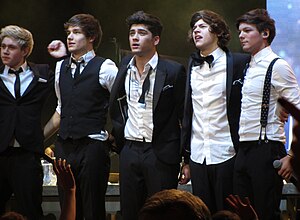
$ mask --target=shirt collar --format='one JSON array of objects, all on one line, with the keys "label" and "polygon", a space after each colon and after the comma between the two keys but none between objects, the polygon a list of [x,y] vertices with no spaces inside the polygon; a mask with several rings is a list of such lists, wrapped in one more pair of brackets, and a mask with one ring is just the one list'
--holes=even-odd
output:
[{"label": "shirt collar", "polygon": [[[144,68],[147,68],[145,67],[150,66],[153,70],[157,67],[158,61],[158,54],[156,51],[155,53],[151,59],[146,63]],[[128,64],[129,65],[126,67],[131,68],[134,66],[135,66],[135,57],[134,55]]]},{"label": "shirt collar", "polygon": [[217,60],[223,55],[224,55],[225,52],[220,48],[219,47],[213,51],[210,55],[213,55],[214,59],[213,63]]},{"label": "shirt collar", "polygon": [[273,52],[270,46],[268,46],[264,48],[257,53],[253,56],[252,56],[251,60],[256,63],[260,62],[262,60]]},{"label": "shirt collar", "polygon": [[[28,68],[28,65],[26,60],[20,67],[21,69],[22,67],[22,72],[26,72]],[[6,65],[5,64],[5,68],[3,72],[3,73],[8,74],[9,69],[11,69],[11,67],[10,67]]]},{"label": "shirt collar", "polygon": [[[80,57],[77,61],[77,62],[81,62],[83,59],[84,63],[88,63],[91,59],[95,57],[96,55],[94,51],[95,50],[90,50],[90,51]],[[72,55],[71,54],[71,58],[75,60],[74,56]]]}]

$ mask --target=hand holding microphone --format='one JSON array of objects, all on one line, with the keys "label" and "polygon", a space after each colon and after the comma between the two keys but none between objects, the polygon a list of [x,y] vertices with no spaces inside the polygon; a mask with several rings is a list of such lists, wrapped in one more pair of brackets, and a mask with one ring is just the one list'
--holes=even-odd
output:
[{"label": "hand holding microphone", "polygon": [[[282,161],[280,160],[275,160],[273,163],[273,167],[278,170],[280,170],[282,166]],[[288,178],[290,182],[292,182],[296,187],[298,183],[298,180],[292,175],[291,174],[290,178]]]}]

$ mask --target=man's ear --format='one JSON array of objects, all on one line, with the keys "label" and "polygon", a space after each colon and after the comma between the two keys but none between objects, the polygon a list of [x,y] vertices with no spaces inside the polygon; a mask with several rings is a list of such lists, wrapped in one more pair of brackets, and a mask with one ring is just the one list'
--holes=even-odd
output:
[{"label": "man's ear", "polygon": [[95,37],[90,37],[89,40],[90,43],[93,43],[95,41]]},{"label": "man's ear", "polygon": [[27,47],[23,49],[21,49],[23,57],[26,58],[27,57],[29,52],[29,48]]},{"label": "man's ear", "polygon": [[154,45],[157,46],[158,45],[160,41],[160,37],[158,36],[154,36],[153,40],[154,38]]},{"label": "man's ear", "polygon": [[267,39],[269,36],[269,30],[264,30],[261,34],[264,39]]}]

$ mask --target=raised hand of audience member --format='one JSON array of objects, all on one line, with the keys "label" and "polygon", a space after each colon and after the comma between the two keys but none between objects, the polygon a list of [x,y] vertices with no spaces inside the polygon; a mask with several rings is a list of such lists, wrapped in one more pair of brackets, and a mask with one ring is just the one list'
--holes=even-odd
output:
[{"label": "raised hand of audience member", "polygon": [[76,189],[75,181],[71,168],[70,164],[66,164],[66,160],[65,160],[58,159],[58,161],[54,160],[53,165],[53,169],[57,176],[58,185],[63,188],[64,192],[64,199],[61,212],[60,220],[75,220],[76,214],[76,199],[75,195]]},{"label": "raised hand of audience member", "polygon": [[248,197],[245,197],[244,201],[242,201],[240,197],[237,195],[229,195],[226,199],[226,201],[233,210],[239,215],[241,219],[246,220],[258,220],[258,217],[254,209],[250,203],[250,201]]}]

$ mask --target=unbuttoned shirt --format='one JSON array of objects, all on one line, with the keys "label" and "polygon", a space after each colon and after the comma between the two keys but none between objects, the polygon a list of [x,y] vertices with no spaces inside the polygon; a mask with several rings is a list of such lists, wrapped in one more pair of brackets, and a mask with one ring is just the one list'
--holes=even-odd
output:
[{"label": "unbuttoned shirt", "polygon": [[[125,87],[128,106],[128,118],[126,122],[124,133],[126,139],[130,140],[152,142],[153,130],[153,95],[154,87],[156,72],[158,61],[158,55],[157,53],[145,64],[143,72],[140,75],[135,64],[135,57],[133,57],[129,63],[126,77],[125,82]],[[142,93],[142,87],[147,74],[150,74],[149,78],[150,82],[150,87],[149,91],[145,96],[145,103],[139,103],[138,101]]]},{"label": "unbuttoned shirt", "polygon": [[[278,57],[272,50],[271,47],[266,47],[253,56],[251,58],[248,69],[246,73],[242,90],[242,102],[239,133],[240,137],[240,141],[257,141],[259,140],[261,125],[260,126],[261,107],[263,94],[263,90],[266,72],[272,60]],[[276,100],[280,97],[283,97],[300,108],[300,93],[298,84],[294,72],[286,61],[282,59],[278,59],[275,63],[273,67],[271,82],[270,99],[269,106],[268,121],[266,129],[268,140],[278,141],[285,143],[286,139],[284,129],[284,123],[279,120],[279,104]],[[263,128],[261,137],[264,139],[264,130]]]},{"label": "unbuttoned shirt", "polygon": [[[118,71],[118,69],[113,61],[109,59],[106,59],[102,64],[99,71],[99,84],[110,92],[114,82],[116,76]],[[61,68],[63,61],[62,59],[61,61],[57,62],[55,72],[55,90],[58,101],[56,109],[57,113],[61,114],[61,97],[59,85],[59,81]],[[80,74],[91,59],[92,59],[96,56],[94,51],[92,50],[91,50],[79,58],[77,62],[85,61],[80,65]],[[102,131],[98,134],[90,134],[89,137],[93,139],[105,141],[103,140],[107,140],[108,136],[108,132],[106,131]],[[77,65],[70,60],[68,64],[69,65],[70,65],[72,76],[74,77],[75,70]],[[74,59],[72,56],[70,59]]]},{"label": "unbuttoned shirt", "polygon": [[226,99],[226,54],[222,49],[218,48],[211,54],[215,57],[211,67],[205,62],[200,66],[196,66],[192,67],[191,76],[191,81],[193,113],[192,120],[191,145],[191,160],[202,164],[205,160],[207,165],[221,163],[233,157],[235,153],[232,140],[227,116]]}]

